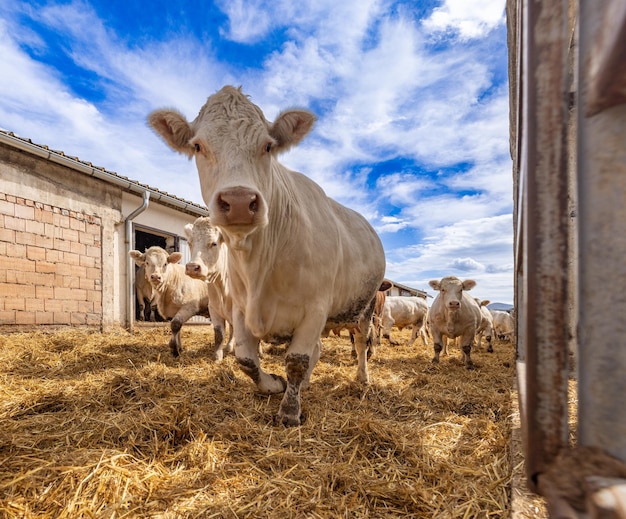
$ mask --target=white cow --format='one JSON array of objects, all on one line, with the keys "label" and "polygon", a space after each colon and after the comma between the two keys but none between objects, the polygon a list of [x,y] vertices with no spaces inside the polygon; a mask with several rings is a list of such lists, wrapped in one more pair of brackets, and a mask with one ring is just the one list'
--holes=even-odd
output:
[{"label": "white cow", "polygon": [[[391,329],[394,326],[401,330],[406,327],[412,326],[412,335],[407,345],[410,346],[415,342],[425,321],[428,311],[428,306],[425,299],[421,297],[411,296],[388,296],[385,300],[383,309],[382,320],[382,329],[383,337],[387,338],[392,345],[398,345],[399,343],[391,337]],[[421,339],[425,340],[423,334]]]},{"label": "white cow", "polygon": [[[200,279],[208,283],[209,302],[209,310],[214,328],[215,342],[215,360],[221,361],[225,353],[232,352],[234,343],[234,334],[232,330],[232,301],[229,284],[227,262],[227,250],[218,229],[211,225],[210,217],[198,217],[193,224],[184,225],[184,232],[190,248],[191,261],[187,263],[185,267],[187,275],[193,278]],[[230,328],[230,338],[224,345],[224,337],[227,324]]]},{"label": "white cow", "polygon": [[196,315],[209,316],[208,305],[209,301],[207,284],[201,280],[193,279],[185,274],[185,267],[178,263],[183,255],[179,252],[169,253],[160,247],[154,246],[149,248],[143,253],[137,250],[132,250],[128,253],[140,267],[144,266],[146,279],[150,282],[156,294],[157,308],[162,317],[172,319],[170,325],[172,334],[169,343],[172,353],[176,358],[182,351],[182,346],[180,338],[180,330],[185,322],[190,318]]},{"label": "white cow", "polygon": [[507,312],[494,310],[492,311],[494,328],[494,332],[499,339],[504,340],[512,341],[515,328],[514,318]]},{"label": "white cow", "polygon": [[[233,323],[236,340],[235,354],[240,367],[265,395],[284,392],[276,420],[288,427],[302,423],[300,392],[307,384],[321,351],[321,338],[334,328],[358,322],[359,328],[355,336],[358,381],[369,383],[367,366],[368,334],[376,293],[384,278],[385,258],[381,241],[372,227],[361,215],[329,198],[318,185],[306,176],[288,169],[277,161],[277,156],[300,142],[313,126],[316,117],[306,110],[291,109],[281,112],[273,123],[267,121],[262,112],[240,89],[228,85],[210,97],[191,123],[175,110],[158,110],[149,115],[149,123],[171,148],[196,160],[202,192],[212,222],[220,231],[228,248],[228,265],[233,306]],[[259,341],[273,339],[289,341],[285,359],[287,380],[278,375],[266,373],[261,367],[257,351]]]},{"label": "white cow", "polygon": [[434,353],[433,363],[438,363],[440,354],[443,347],[443,338],[450,340],[460,337],[460,345],[463,352],[465,364],[468,369],[473,366],[470,354],[474,339],[481,322],[481,313],[479,305],[467,292],[476,286],[476,282],[470,279],[463,281],[453,275],[441,279],[429,281],[429,285],[435,290],[439,292],[431,306],[428,315],[428,326],[433,339]]},{"label": "white cow", "polygon": [[493,352],[492,342],[493,328],[494,326],[492,313],[487,307],[491,300],[482,300],[478,298],[474,298],[480,307],[481,315],[481,321],[477,331],[477,347],[481,349],[483,335],[485,338],[488,346],[487,349],[488,352]]}]

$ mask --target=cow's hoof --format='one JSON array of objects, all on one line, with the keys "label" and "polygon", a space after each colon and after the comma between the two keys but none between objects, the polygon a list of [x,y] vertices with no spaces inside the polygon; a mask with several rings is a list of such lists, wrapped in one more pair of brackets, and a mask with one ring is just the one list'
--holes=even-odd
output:
[{"label": "cow's hoof", "polygon": [[490,353],[493,353],[494,351],[492,347],[491,346],[486,350]]},{"label": "cow's hoof", "polygon": [[285,427],[293,427],[302,425],[306,420],[305,414],[301,413],[298,419],[292,416],[286,415],[282,416],[276,415],[274,419],[274,425],[282,425]]},{"label": "cow's hoof", "polygon": [[439,363],[439,359],[435,357],[435,358],[432,359],[432,363],[434,364],[438,364]]}]

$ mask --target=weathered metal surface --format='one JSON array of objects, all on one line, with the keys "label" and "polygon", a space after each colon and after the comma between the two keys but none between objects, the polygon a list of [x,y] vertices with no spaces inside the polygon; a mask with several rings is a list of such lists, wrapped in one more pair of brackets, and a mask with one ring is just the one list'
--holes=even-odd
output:
[{"label": "weathered metal surface", "polygon": [[[587,43],[590,47],[585,61],[587,84],[587,91],[585,103],[585,111],[587,116],[594,115],[604,110],[626,102],[626,2],[622,0],[605,0],[604,2],[589,4],[594,16],[590,19],[582,19],[582,23],[589,28],[591,39]],[[586,4],[581,1],[581,6]]]},{"label": "weathered metal surface", "polygon": [[[626,463],[626,348],[624,344],[626,332],[626,105],[613,106],[588,117],[585,112],[591,90],[590,85],[596,84],[596,72],[593,66],[598,39],[605,39],[603,22],[609,18],[615,5],[613,1],[600,2],[581,0],[579,17],[580,23],[580,66],[578,155],[579,271],[579,302],[578,343],[579,363],[578,440],[581,445],[600,447]],[[607,55],[624,54],[626,50],[622,43],[626,35],[611,38],[619,48],[613,49],[601,46]],[[626,31],[622,23],[622,32]]]},{"label": "weathered metal surface", "polygon": [[520,31],[521,87],[519,121],[521,130],[519,158],[519,179],[520,201],[517,208],[519,224],[516,268],[518,281],[516,303],[518,310],[518,352],[520,361],[525,363],[521,408],[526,458],[526,471],[530,487],[536,491],[536,479],[567,442],[567,391],[568,369],[567,338],[567,264],[568,260],[567,161],[567,93],[568,83],[567,50],[569,40],[567,26],[567,3],[555,0],[525,2],[522,6]]}]

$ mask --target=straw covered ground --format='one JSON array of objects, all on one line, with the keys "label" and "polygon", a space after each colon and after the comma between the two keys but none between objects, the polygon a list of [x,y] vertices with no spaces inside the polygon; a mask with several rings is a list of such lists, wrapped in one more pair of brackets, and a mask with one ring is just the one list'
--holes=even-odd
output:
[{"label": "straw covered ground", "polygon": [[[473,350],[476,369],[466,370],[456,347],[438,366],[431,363],[432,346],[392,346],[385,340],[369,363],[372,384],[366,388],[355,381],[356,368],[347,334],[324,339],[324,350],[312,377],[311,388],[301,395],[307,422],[293,429],[272,424],[282,395],[262,396],[239,370],[232,354],[219,364],[211,360],[207,342],[213,339],[211,326],[187,325],[182,330],[184,353],[179,360],[173,359],[168,349],[169,325],[105,334],[71,330],[55,332],[0,335],[0,516],[12,518],[112,518],[135,517],[166,518],[381,518],[404,517],[447,518],[508,517],[511,474],[510,448],[514,355],[512,344],[494,341],[495,353]],[[284,375],[284,348],[265,345],[264,369]],[[394,332],[396,337],[408,341],[410,331]]]}]

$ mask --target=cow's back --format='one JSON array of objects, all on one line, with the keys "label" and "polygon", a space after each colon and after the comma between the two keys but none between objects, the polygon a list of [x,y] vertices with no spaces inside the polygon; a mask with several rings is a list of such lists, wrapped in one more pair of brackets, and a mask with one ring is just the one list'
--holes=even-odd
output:
[{"label": "cow's back", "polygon": [[179,263],[169,265],[168,270],[168,275],[162,287],[158,290],[157,305],[159,312],[164,318],[171,318],[185,305],[192,305],[197,307],[199,313],[208,312],[208,286],[204,281],[193,279],[185,274],[185,267]]}]

